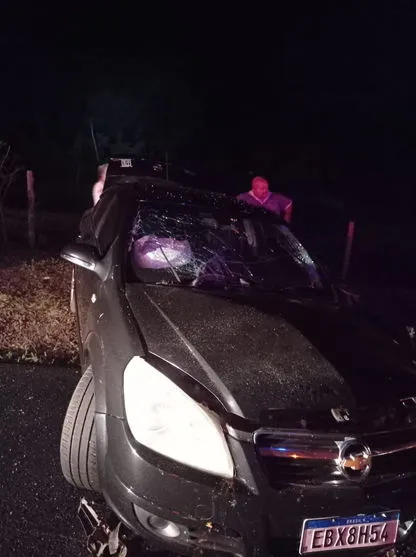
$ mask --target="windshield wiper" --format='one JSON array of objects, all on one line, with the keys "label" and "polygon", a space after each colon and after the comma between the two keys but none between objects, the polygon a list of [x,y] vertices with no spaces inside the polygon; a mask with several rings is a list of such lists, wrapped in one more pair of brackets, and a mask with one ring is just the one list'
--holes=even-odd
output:
[{"label": "windshield wiper", "polygon": [[162,254],[169,266],[175,278],[179,284],[182,284],[182,282],[179,276],[175,270],[173,266],[168,258],[165,253],[163,249],[159,243],[158,246]]}]

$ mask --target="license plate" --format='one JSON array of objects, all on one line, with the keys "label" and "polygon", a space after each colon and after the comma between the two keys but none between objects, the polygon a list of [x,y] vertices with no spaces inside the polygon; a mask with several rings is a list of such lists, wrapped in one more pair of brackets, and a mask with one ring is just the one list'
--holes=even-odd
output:
[{"label": "license plate", "polygon": [[306,519],[303,524],[299,554],[306,554],[315,552],[373,547],[395,544],[399,523],[399,511],[387,511],[382,513],[363,515],[358,515],[351,517],[338,517],[318,519]]}]

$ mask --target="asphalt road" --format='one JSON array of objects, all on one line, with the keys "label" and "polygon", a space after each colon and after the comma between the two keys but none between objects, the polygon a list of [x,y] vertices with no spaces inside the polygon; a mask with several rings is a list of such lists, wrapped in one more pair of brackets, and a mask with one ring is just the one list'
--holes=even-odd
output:
[{"label": "asphalt road", "polygon": [[83,532],[76,516],[79,494],[64,481],[60,472],[59,457],[60,430],[66,407],[78,377],[75,371],[53,367],[49,368],[35,366],[0,364],[0,557],[13,555],[39,557],[84,557],[88,555],[84,543]]}]

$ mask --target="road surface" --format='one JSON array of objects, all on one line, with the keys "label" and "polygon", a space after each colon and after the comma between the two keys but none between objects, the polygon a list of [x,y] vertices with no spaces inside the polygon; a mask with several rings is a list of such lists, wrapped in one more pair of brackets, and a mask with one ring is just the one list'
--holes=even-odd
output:
[{"label": "road surface", "polygon": [[59,462],[59,449],[60,429],[66,407],[78,377],[75,371],[61,368],[24,365],[0,364],[0,556],[12,555],[38,557],[87,557],[81,528],[76,515],[79,496],[61,477]]}]

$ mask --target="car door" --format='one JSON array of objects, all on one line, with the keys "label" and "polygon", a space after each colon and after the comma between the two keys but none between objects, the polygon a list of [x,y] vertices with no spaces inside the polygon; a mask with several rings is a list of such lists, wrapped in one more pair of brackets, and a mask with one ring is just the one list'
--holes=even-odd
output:
[{"label": "car door", "polygon": [[[81,220],[79,241],[94,246],[101,258],[105,255],[117,232],[118,210],[119,205],[118,200],[112,191],[106,195],[102,195],[99,201],[92,210],[86,212]],[[81,344],[84,344],[89,332],[88,327],[88,319],[92,304],[95,304],[100,288],[100,283],[101,279],[94,273],[83,268],[77,267],[75,271],[75,292],[78,315],[80,338]]]}]

